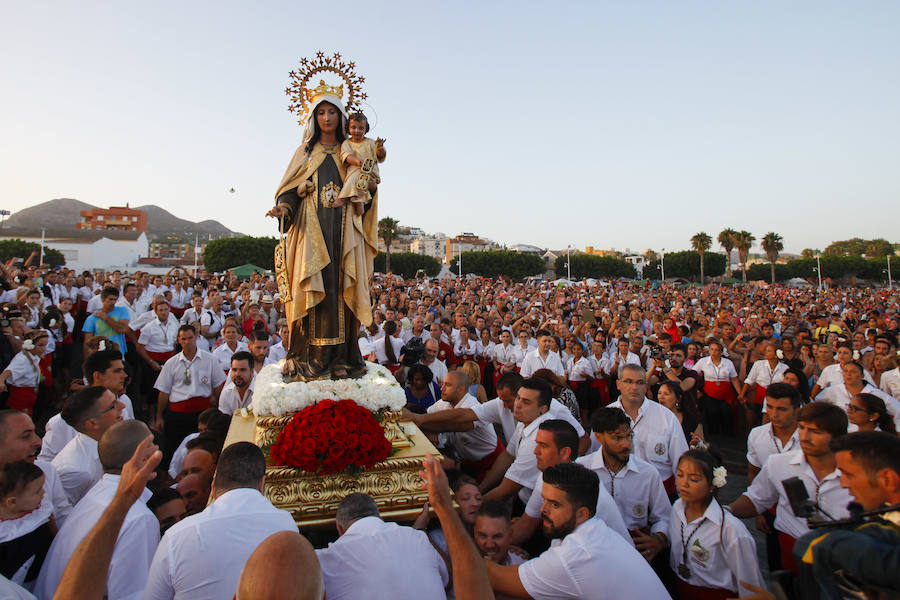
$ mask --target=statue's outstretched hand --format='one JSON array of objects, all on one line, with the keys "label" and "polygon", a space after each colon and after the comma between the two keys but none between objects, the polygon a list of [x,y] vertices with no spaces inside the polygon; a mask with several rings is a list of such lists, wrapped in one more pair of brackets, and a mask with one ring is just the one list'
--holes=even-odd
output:
[{"label": "statue's outstretched hand", "polygon": [[265,215],[269,217],[282,218],[286,216],[288,210],[286,206],[282,205],[278,205],[269,210]]}]

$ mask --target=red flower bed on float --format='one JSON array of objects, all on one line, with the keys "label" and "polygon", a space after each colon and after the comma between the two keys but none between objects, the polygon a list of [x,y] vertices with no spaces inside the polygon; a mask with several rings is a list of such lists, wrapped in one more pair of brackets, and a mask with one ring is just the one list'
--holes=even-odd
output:
[{"label": "red flower bed on float", "polygon": [[296,413],[278,436],[277,440],[270,448],[270,456],[275,465],[297,467],[305,471],[323,474],[334,474],[351,467],[370,468],[390,455],[393,446],[387,439],[383,428],[371,412],[348,399],[336,401],[328,399],[319,402]]}]

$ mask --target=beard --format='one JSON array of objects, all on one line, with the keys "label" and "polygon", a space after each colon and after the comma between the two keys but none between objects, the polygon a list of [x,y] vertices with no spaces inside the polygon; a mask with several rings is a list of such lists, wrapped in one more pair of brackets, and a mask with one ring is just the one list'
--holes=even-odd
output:
[{"label": "beard", "polygon": [[546,536],[551,539],[561,539],[570,533],[572,533],[576,527],[576,520],[574,512],[569,520],[558,524],[555,524],[544,516],[542,519],[543,531]]}]

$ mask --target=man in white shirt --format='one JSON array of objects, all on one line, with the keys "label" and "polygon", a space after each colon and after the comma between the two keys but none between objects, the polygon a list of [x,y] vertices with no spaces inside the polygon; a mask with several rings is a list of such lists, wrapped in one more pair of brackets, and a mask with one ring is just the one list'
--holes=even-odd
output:
[{"label": "man in white shirt", "polygon": [[200,316],[200,332],[202,336],[206,341],[211,349],[215,348],[224,324],[225,316],[223,310],[224,299],[221,294],[217,293],[211,293],[209,299],[209,305],[208,309],[204,310]]},{"label": "man in white shirt", "polygon": [[[475,423],[469,430],[445,434],[449,443],[455,450],[460,459],[468,462],[474,471],[486,471],[493,462],[499,452],[498,440],[495,432],[491,426],[483,423]],[[441,390],[441,399],[430,406],[427,410],[429,414],[453,408],[472,408],[479,405],[477,399],[467,392],[469,381],[465,373],[461,371],[452,371],[445,377]]]},{"label": "man in white shirt", "polygon": [[[100,440],[98,449],[104,472],[102,477],[75,506],[67,523],[59,532],[53,541],[41,570],[35,590],[39,598],[51,598],[71,557],[83,539],[94,526],[115,495],[122,467],[132,456],[140,443],[152,435],[143,422],[131,420],[113,425]],[[106,576],[106,597],[126,600],[140,598],[143,593],[151,561],[159,540],[159,522],[145,504],[152,494],[145,489],[139,500],[129,508],[116,539],[110,566]]]},{"label": "man in white shirt", "polygon": [[798,477],[804,485],[811,500],[833,519],[841,519],[849,516],[847,505],[852,499],[848,491],[841,487],[835,456],[830,447],[830,441],[846,434],[848,421],[845,412],[838,407],[825,403],[814,402],[801,409],[798,418],[798,435],[800,442],[800,451],[770,455],[760,472],[744,494],[731,504],[729,508],[734,515],[740,518],[748,518],[759,514],[777,502],[776,516],[774,526],[778,532],[782,550],[781,555],[783,568],[796,572],[797,568],[791,551],[796,539],[809,531],[806,520],[794,514],[782,482],[792,477]]},{"label": "man in white shirt", "polygon": [[675,492],[674,480],[678,459],[688,448],[680,422],[671,411],[646,397],[647,385],[646,371],[640,365],[626,364],[622,369],[616,384],[621,395],[618,400],[608,406],[620,408],[631,418],[631,430],[634,441],[634,454],[654,466],[659,473],[668,493]]},{"label": "man in white shirt", "polygon": [[226,447],[219,458],[212,494],[216,500],[200,513],[188,517],[173,525],[163,536],[152,562],[147,585],[143,598],[147,600],[218,600],[234,597],[242,567],[258,545],[272,534],[281,531],[296,531],[296,525],[290,513],[276,508],[263,496],[265,473],[265,457],[257,445],[247,442],[238,442]]},{"label": "man in white shirt", "polygon": [[442,600],[446,597],[444,589],[449,582],[448,567],[423,531],[382,521],[377,505],[369,495],[352,492],[341,501],[336,512],[336,526],[340,537],[326,548],[316,551],[325,581],[326,596],[331,600],[426,599]]},{"label": "man in white shirt", "polygon": [[110,390],[100,386],[92,386],[78,391],[67,399],[61,413],[63,420],[75,429],[77,433],[51,462],[58,473],[63,487],[72,505],[76,504],[101,477],[104,471],[98,454],[98,442],[106,431],[115,424],[121,421],[124,405]]},{"label": "man in white shirt", "polygon": [[249,407],[252,401],[253,385],[255,378],[255,373],[251,367],[253,356],[248,352],[242,351],[234,354],[231,359],[230,380],[224,386],[219,398],[219,411],[225,414],[232,415],[240,409]]},{"label": "man in white shirt", "polygon": [[551,352],[552,338],[550,332],[544,329],[540,329],[536,334],[538,345],[537,349],[533,350],[524,357],[521,367],[520,372],[523,378],[529,378],[536,371],[542,369],[549,369],[558,377],[560,385],[565,385],[565,370],[558,353]]},{"label": "man in white shirt", "polygon": [[513,529],[511,521],[511,511],[507,504],[493,499],[483,502],[477,513],[473,530],[473,534],[476,545],[484,558],[497,564],[505,566],[522,564],[526,559],[514,552],[508,552],[513,542]]},{"label": "man in white shirt", "polygon": [[424,341],[424,353],[420,362],[431,370],[438,385],[442,384],[444,378],[447,374],[448,370],[444,362],[437,357],[440,349],[439,341],[431,337]]},{"label": "man in white shirt", "polygon": [[[516,522],[513,528],[512,543],[522,547],[534,534],[541,523],[543,472],[548,468],[564,462],[574,462],[578,455],[579,437],[573,427],[567,422],[557,419],[547,419],[540,424],[536,435],[534,452],[538,468],[540,472],[536,478],[531,495],[526,505],[524,513]],[[598,494],[596,516],[631,545],[633,544],[630,534],[615,502],[606,489],[601,487]]]},{"label": "man in white shirt", "polygon": [[200,413],[211,406],[216,406],[226,376],[213,356],[208,352],[197,348],[195,331],[192,325],[182,325],[178,332],[178,342],[183,350],[168,360],[163,367],[154,386],[159,392],[156,417],[150,424],[151,428],[158,432],[165,431],[166,441],[165,456],[170,457],[186,435],[197,430],[197,420]]},{"label": "man in white shirt", "polygon": [[579,600],[599,600],[603,598],[638,598],[649,600],[669,598],[664,587],[647,562],[615,532],[594,516],[600,484],[596,473],[576,463],[562,463],[544,470],[542,516],[544,533],[555,540],[550,549],[538,557],[517,566],[503,566],[485,562],[490,582],[496,593],[519,598],[551,598]]},{"label": "man in white shirt", "polygon": [[580,458],[576,461],[597,473],[602,486],[612,497],[638,551],[650,562],[669,545],[667,534],[671,512],[671,507],[658,471],[647,462],[632,454],[632,435],[630,418],[619,408],[601,407],[592,416],[592,427],[594,435],[601,446],[600,450]]}]

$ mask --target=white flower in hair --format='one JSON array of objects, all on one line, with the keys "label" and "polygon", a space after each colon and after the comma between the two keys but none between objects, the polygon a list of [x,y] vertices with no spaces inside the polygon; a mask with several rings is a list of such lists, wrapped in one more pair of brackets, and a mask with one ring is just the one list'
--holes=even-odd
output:
[{"label": "white flower in hair", "polygon": [[48,325],[51,328],[55,326],[57,322],[55,318],[51,318],[51,319]]},{"label": "white flower in hair", "polygon": [[858,350],[854,350],[852,355],[854,360],[859,360],[860,358],[860,353]]},{"label": "white flower in hair", "polygon": [[784,358],[784,354],[781,348],[776,350],[776,355],[778,359],[782,359]]},{"label": "white flower in hair", "polygon": [[724,466],[718,466],[713,469],[713,479],[712,483],[714,487],[719,488],[723,487],[726,483],[727,471]]},{"label": "white flower in hair", "polygon": [[105,351],[106,349],[106,342],[105,340],[101,340],[98,344],[98,350],[101,351]]},{"label": "white flower in hair", "polygon": [[34,349],[35,345],[33,341],[34,340],[28,339],[23,342],[22,346],[24,350],[28,350],[29,351]]}]

